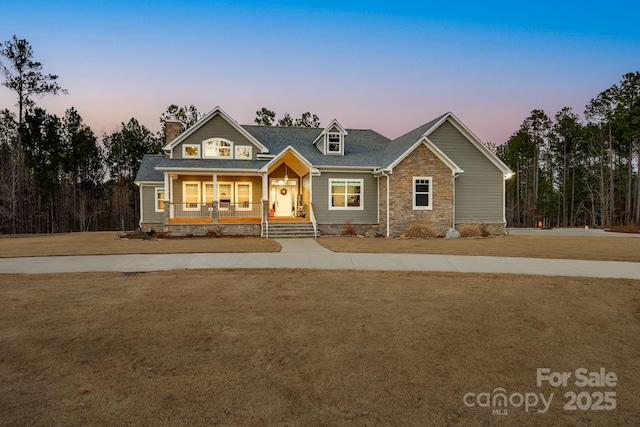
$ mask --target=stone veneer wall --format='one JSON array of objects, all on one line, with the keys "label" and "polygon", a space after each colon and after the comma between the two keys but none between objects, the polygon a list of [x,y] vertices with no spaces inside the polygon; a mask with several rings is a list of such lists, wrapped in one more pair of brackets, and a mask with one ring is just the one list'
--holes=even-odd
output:
[{"label": "stone veneer wall", "polygon": [[[400,236],[412,223],[424,223],[437,229],[443,236],[449,228],[453,227],[453,212],[454,202],[453,191],[454,179],[451,169],[442,162],[429,148],[421,144],[395,167],[390,177],[390,237]],[[432,210],[413,210],[413,177],[432,177]],[[382,225],[384,220],[381,216],[380,220]]]},{"label": "stone veneer wall", "polygon": [[386,236],[387,228],[387,187],[389,180],[389,176],[380,176],[378,179],[378,186],[379,192],[378,196],[379,204],[378,202],[379,222],[379,232]]},{"label": "stone veneer wall", "polygon": [[219,228],[222,230],[222,234],[228,236],[255,236],[260,237],[261,233],[261,224],[249,223],[228,224],[173,224],[161,226],[158,228],[154,228],[155,231],[162,231],[171,233],[174,236],[183,236],[188,235],[201,236],[205,235],[208,230],[215,228]]}]

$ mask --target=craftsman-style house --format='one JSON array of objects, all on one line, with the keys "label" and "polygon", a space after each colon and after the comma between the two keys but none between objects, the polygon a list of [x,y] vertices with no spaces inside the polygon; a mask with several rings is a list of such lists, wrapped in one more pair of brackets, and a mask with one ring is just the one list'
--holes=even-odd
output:
[{"label": "craftsman-style house", "polygon": [[348,220],[360,234],[398,236],[414,223],[427,224],[442,233],[463,223],[483,223],[492,233],[503,233],[505,225],[504,181],[513,173],[484,144],[451,113],[447,113],[392,141],[372,130],[346,129],[336,119],[323,128],[280,127],[240,125],[219,108],[215,108],[193,126],[183,131],[179,122],[168,122],[165,154],[145,155],[136,178],[140,191],[140,228],[183,234],[204,234],[215,227],[225,234],[268,236],[285,224],[308,229],[310,235],[337,234]]}]

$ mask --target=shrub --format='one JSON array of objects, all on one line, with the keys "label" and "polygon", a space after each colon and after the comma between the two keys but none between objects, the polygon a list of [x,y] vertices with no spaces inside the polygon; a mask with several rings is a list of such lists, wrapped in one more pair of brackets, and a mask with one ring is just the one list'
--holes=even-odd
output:
[{"label": "shrub", "polygon": [[438,231],[432,226],[428,224],[422,223],[412,223],[405,229],[404,234],[407,238],[431,238],[438,237]]},{"label": "shrub", "polygon": [[483,228],[485,233],[487,232],[485,224],[463,223],[458,225],[457,229],[462,237],[478,237],[483,236]]},{"label": "shrub", "polygon": [[348,236],[355,236],[357,235],[357,231],[355,227],[351,222],[350,220],[347,220],[343,226],[342,229],[342,234]]},{"label": "shrub", "polygon": [[218,238],[222,236],[222,229],[219,227],[215,227],[206,231],[206,236],[214,238]]}]

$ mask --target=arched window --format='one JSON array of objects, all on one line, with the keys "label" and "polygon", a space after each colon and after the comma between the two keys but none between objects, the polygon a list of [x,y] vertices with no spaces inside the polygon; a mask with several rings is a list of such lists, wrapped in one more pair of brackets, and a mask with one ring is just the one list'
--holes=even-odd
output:
[{"label": "arched window", "polygon": [[202,142],[203,148],[202,146],[203,158],[233,158],[233,142],[222,138],[212,138],[206,140]]}]

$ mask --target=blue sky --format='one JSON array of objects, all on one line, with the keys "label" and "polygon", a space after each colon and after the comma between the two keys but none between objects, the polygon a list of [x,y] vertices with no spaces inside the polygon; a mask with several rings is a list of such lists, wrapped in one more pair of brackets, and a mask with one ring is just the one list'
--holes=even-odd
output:
[{"label": "blue sky", "polygon": [[[422,2],[276,1],[272,2],[170,1],[23,1],[4,8],[0,18],[0,41],[9,40],[14,34],[31,42],[37,59],[44,63],[45,71],[58,74],[69,95],[45,98],[37,102],[50,112],[62,115],[65,109],[74,105],[96,133],[110,132],[133,116],[155,132],[159,127],[159,117],[169,104],[195,105],[204,113],[218,105],[242,124],[252,124],[256,110],[263,106],[275,110],[279,117],[288,112],[295,117],[308,110],[318,115],[325,125],[335,118],[348,128],[370,128],[394,138],[450,110],[484,141],[505,142],[532,109],[541,108],[551,115],[566,105],[581,113],[589,100],[622,78],[624,73],[640,70],[640,27],[637,23],[640,7],[632,2],[566,4],[543,1],[527,4],[516,2]],[[0,87],[0,108],[14,108],[15,100],[11,91]]]}]

